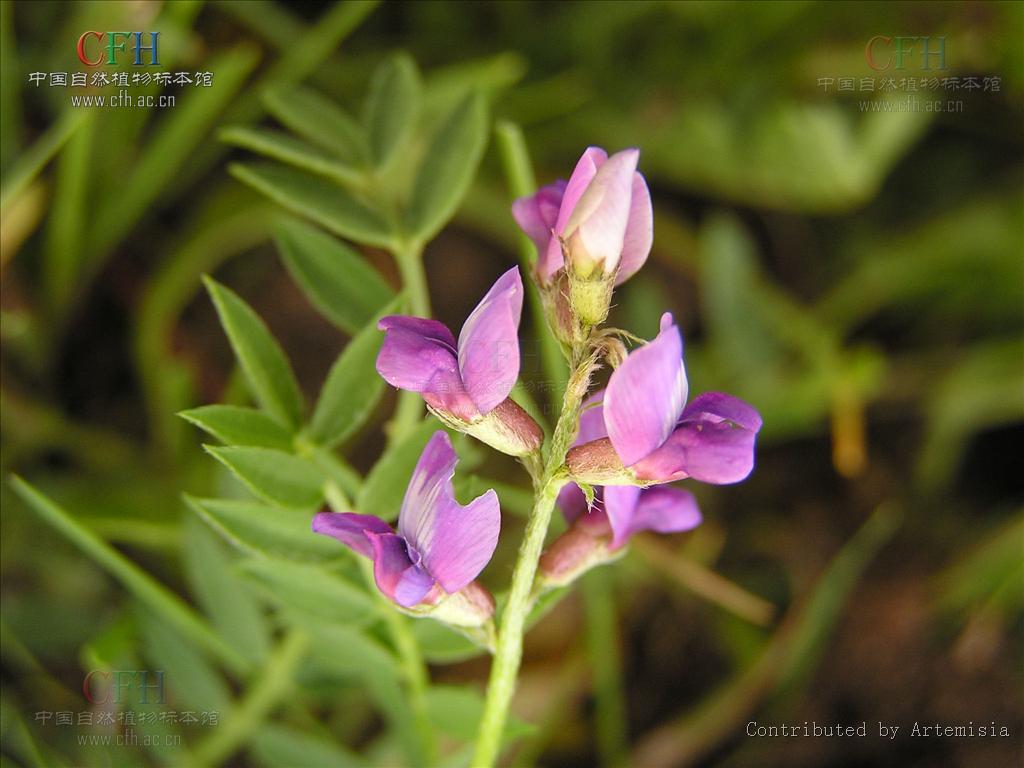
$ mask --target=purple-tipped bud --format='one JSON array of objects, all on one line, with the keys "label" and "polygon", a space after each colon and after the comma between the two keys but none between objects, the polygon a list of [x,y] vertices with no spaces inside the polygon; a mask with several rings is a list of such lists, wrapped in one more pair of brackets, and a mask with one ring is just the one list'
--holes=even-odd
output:
[{"label": "purple-tipped bud", "polygon": [[555,588],[569,585],[590,569],[615,559],[622,554],[610,551],[611,531],[606,525],[606,535],[602,535],[591,527],[577,521],[548,547],[540,558],[538,576],[541,585],[545,588]]},{"label": "purple-tipped bud", "polygon": [[639,150],[631,149],[614,154],[600,166],[576,204],[561,236],[569,262],[570,272],[584,279],[591,278],[598,270],[608,277],[614,277],[622,254],[630,212],[633,180],[639,156]]},{"label": "purple-tipped bud", "polygon": [[542,583],[547,586],[563,586],[569,584],[589,569],[615,559],[623,553],[630,538],[640,531],[670,533],[690,530],[700,524],[702,518],[693,495],[682,489],[666,487],[643,489],[632,487],[595,488],[594,505],[588,508],[584,493],[575,485],[565,486],[559,496],[558,503],[571,527],[552,544],[542,556],[540,567]]},{"label": "purple-tipped bud", "polygon": [[636,171],[639,150],[629,149],[609,157],[605,150],[590,146],[582,155],[568,182],[560,181],[542,188],[535,195],[517,200],[513,205],[513,215],[520,227],[536,244],[538,251],[537,276],[541,286],[549,286],[554,276],[565,267],[583,280],[599,272],[619,285],[640,269],[649,254],[653,238],[653,214],[649,192],[643,176]]},{"label": "purple-tipped bud", "polygon": [[570,474],[575,481],[594,485],[612,485],[635,484],[636,477],[627,469],[616,452],[609,438],[605,437],[574,446],[568,453],[566,463]]}]

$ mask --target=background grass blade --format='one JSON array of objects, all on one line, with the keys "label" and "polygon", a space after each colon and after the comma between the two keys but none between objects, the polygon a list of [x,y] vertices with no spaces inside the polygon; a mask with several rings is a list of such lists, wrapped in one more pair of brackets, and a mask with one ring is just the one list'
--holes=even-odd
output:
[{"label": "background grass blade", "polygon": [[105,570],[113,576],[138,599],[177,628],[236,674],[243,673],[248,669],[248,664],[242,655],[219,636],[174,593],[90,531],[81,526],[74,518],[20,477],[11,476],[10,484],[15,493],[42,519],[61,533]]}]

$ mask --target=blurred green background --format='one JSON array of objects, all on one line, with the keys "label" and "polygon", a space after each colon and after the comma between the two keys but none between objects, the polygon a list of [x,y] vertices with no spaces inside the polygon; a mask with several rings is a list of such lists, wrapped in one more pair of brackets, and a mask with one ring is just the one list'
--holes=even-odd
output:
[{"label": "blurred green background", "polygon": [[[174,413],[215,401],[245,402],[240,379],[200,277],[212,273],[254,305],[289,354],[303,391],[312,396],[348,337],[312,308],[279,259],[271,228],[280,208],[229,174],[228,162],[250,159],[238,127],[276,125],[267,96],[304,84],[356,114],[374,70],[397,51],[408,51],[423,73],[422,134],[469,88],[484,92],[499,135],[521,125],[539,183],[567,176],[585,146],[638,147],[655,206],[655,249],[644,271],[617,292],[612,322],[649,338],[663,309],[675,311],[686,338],[691,393],[720,388],[753,402],[765,418],[755,474],[736,488],[696,488],[707,523],[691,535],[642,539],[624,561],[591,576],[531,633],[515,712],[530,725],[509,755],[515,765],[1011,765],[1019,758],[1024,627],[1024,337],[1024,3],[667,2],[341,2],[13,2],[2,0],[2,471],[20,475],[68,510],[79,525],[198,608],[247,658],[268,658],[267,596],[182,501],[182,492],[210,495],[233,483],[201,450],[199,435]],[[164,668],[177,709],[221,710],[230,728],[182,730],[185,743],[232,765],[395,764],[384,705],[361,695],[371,681],[301,669],[283,683],[272,672],[215,674],[208,659],[145,611],[101,555],[87,556],[29,510],[4,481],[2,521],[3,765],[182,765],[182,749],[81,747],[76,729],[38,720],[40,710],[86,710],[81,681],[89,670]],[[454,221],[426,249],[425,264],[435,316],[455,328],[519,250],[499,140],[493,137]],[[212,71],[212,88],[182,90],[175,107],[116,111],[70,107],[68,88],[31,85],[30,72],[82,72],[74,47],[83,30],[160,30],[163,71]],[[875,35],[945,37],[945,71],[926,73],[912,56],[903,71],[874,72],[864,50]],[[868,722],[866,739],[751,739],[744,730],[751,722]],[[1012,738],[873,738],[878,723],[1005,724]],[[481,658],[456,663],[433,656],[441,713],[458,707],[457,684],[483,685],[487,667]],[[343,451],[364,472],[381,452],[391,394]],[[527,388],[543,406],[548,390],[536,329],[526,320],[522,335]],[[482,476],[500,479],[504,507],[521,506],[523,481],[514,464],[479,453]],[[989,77],[988,87],[908,91],[900,79]],[[520,519],[513,517],[490,579],[507,581]],[[386,252],[363,247],[363,256],[397,289],[400,275]],[[961,104],[941,113],[897,110],[909,97]],[[279,696],[253,712],[248,694],[262,682]],[[874,78],[875,90],[838,91],[840,78]]]}]

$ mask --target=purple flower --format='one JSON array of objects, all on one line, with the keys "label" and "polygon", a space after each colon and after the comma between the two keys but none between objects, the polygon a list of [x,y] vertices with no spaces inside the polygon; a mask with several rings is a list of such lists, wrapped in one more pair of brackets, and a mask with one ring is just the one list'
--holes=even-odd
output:
[{"label": "purple flower", "polygon": [[489,490],[464,507],[455,500],[452,479],[458,459],[446,433],[438,430],[427,444],[412,475],[399,515],[397,531],[377,516],[351,513],[321,512],[313,518],[313,531],[335,538],[353,550],[373,560],[375,581],[381,592],[399,605],[408,608],[423,603],[433,604],[443,597],[467,589],[489,561],[496,547],[500,526],[499,502],[495,490]]},{"label": "purple flower", "polygon": [[661,330],[656,339],[631,353],[613,373],[603,394],[591,399],[602,403],[585,412],[581,421],[587,420],[587,442],[570,450],[567,461],[572,476],[581,482],[603,485],[649,485],[689,478],[713,484],[736,483],[746,478],[753,469],[755,437],[763,422],[753,406],[724,393],[704,393],[686,405],[687,383],[682,358],[682,340],[669,312],[662,316]]},{"label": "purple flower", "polygon": [[665,486],[642,489],[634,486],[612,486],[595,488],[595,502],[593,508],[588,509],[584,493],[577,485],[571,484],[564,487],[558,498],[558,504],[569,523],[581,528],[593,536],[611,536],[609,551],[615,551],[625,545],[633,534],[646,530],[662,533],[672,533],[691,530],[700,524],[702,517],[693,494],[683,489]]},{"label": "purple flower", "polygon": [[[627,486],[594,487],[594,505],[588,508],[585,495],[578,485],[572,483],[562,488],[557,503],[571,527],[550,545],[543,555],[540,563],[541,579],[548,587],[568,585],[590,568],[614,560],[633,534],[646,530],[662,533],[671,533],[691,530],[701,523],[702,517],[694,497],[689,491],[666,486],[643,488]],[[604,437],[605,433],[601,403],[604,393],[600,391],[586,400],[580,419],[580,429],[574,445],[586,444]]]},{"label": "purple flower", "polygon": [[523,455],[537,449],[543,438],[540,429],[526,413],[508,397],[518,377],[520,364],[517,332],[522,309],[523,287],[517,267],[502,275],[466,320],[457,343],[450,329],[435,320],[404,316],[389,316],[380,320],[379,328],[387,333],[376,363],[377,372],[392,386],[421,393],[432,410],[448,425],[470,434],[500,450],[513,455]]},{"label": "purple flower", "polygon": [[539,578],[541,584],[548,588],[568,585],[589,569],[612,561],[621,555],[628,540],[635,533],[646,530],[667,533],[690,530],[701,523],[701,515],[694,498],[688,491],[664,486],[644,489],[633,486],[613,486],[595,489],[595,503],[589,510],[583,491],[574,483],[563,488],[557,501],[571,526],[547,548],[540,559]]},{"label": "purple flower", "polygon": [[607,276],[615,274],[615,284],[621,284],[640,269],[650,252],[653,236],[653,214],[649,192],[643,176],[636,171],[639,151],[635,149],[624,150],[609,157],[603,149],[589,146],[578,162],[568,182],[561,180],[542,188],[534,195],[516,200],[513,205],[513,215],[522,230],[533,240],[538,250],[537,274],[541,284],[548,285],[564,265],[562,244],[564,240],[575,273],[585,278],[599,269]]}]

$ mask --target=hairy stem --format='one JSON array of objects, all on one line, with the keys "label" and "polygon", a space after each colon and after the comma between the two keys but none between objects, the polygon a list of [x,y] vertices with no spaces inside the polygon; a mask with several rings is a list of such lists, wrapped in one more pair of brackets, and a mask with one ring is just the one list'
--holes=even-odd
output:
[{"label": "hairy stem", "polygon": [[559,491],[568,481],[563,466],[567,452],[577,432],[580,407],[597,360],[596,354],[590,354],[576,369],[570,378],[564,395],[561,414],[554,432],[543,472],[536,486],[535,501],[513,572],[509,598],[502,614],[497,643],[488,686],[485,704],[472,765],[476,768],[486,768],[496,763],[522,657],[523,639],[527,619],[532,606],[533,586],[546,535]]}]

